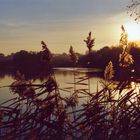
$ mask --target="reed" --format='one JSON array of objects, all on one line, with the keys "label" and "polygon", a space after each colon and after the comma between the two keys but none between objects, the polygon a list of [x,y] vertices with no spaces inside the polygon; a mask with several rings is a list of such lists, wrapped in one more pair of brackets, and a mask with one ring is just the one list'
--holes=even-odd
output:
[{"label": "reed", "polygon": [[[51,66],[51,53],[44,42],[41,42],[43,51],[42,52],[42,61],[49,66],[49,72],[48,76],[45,81],[39,84],[36,84],[31,81],[27,81],[21,73],[17,71],[17,77],[13,83],[9,86],[8,86],[13,94],[17,94],[17,97],[4,102],[0,104],[0,139],[5,140],[20,139],[47,140],[45,139],[54,140],[79,140],[77,139],[84,140],[135,140],[140,139],[140,87],[137,79],[133,79],[122,81],[118,81],[116,82],[112,80],[115,73],[112,62],[109,63],[105,70],[105,82],[101,82],[102,88],[100,91],[97,84],[97,91],[93,93],[91,91],[92,86],[93,85],[89,86],[89,77],[85,74],[81,76],[78,75],[76,69],[74,69],[73,91],[71,87],[65,88],[60,88],[55,78],[55,74]],[[70,56],[74,64],[76,67],[77,58],[72,47],[71,46],[70,52]],[[70,95],[66,97],[61,96],[61,91],[64,91]],[[125,59],[121,59],[120,63],[124,64]],[[81,98],[85,99],[85,102],[81,102]],[[126,69],[132,63],[127,64]],[[123,52],[127,50],[124,48]]]}]

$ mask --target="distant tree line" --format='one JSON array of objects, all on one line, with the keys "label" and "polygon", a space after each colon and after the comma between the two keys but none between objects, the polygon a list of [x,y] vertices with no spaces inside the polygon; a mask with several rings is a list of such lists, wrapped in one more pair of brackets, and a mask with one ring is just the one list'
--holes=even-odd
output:
[{"label": "distant tree line", "polygon": [[[0,70],[6,70],[13,69],[23,71],[39,71],[45,68],[47,68],[47,63],[42,62],[41,57],[41,52],[30,52],[23,50],[20,51],[7,56],[4,56],[4,54],[0,54]],[[120,46],[114,46],[110,47],[106,46],[98,50],[92,50],[89,55],[89,53],[83,54],[76,53],[79,59],[78,58],[77,66],[80,67],[86,67],[102,69],[104,70],[109,61],[112,61],[113,65],[113,66],[116,71],[119,70],[119,56],[122,51],[122,47]],[[52,67],[73,67],[73,63],[71,62],[70,57],[68,53],[64,53],[62,54],[53,54],[53,58],[51,63],[52,65]],[[134,62],[131,68],[136,68],[134,69],[140,70],[140,62],[139,64],[140,58],[140,48],[137,44],[133,42],[134,43],[129,43],[129,47],[131,55],[133,56]]]}]

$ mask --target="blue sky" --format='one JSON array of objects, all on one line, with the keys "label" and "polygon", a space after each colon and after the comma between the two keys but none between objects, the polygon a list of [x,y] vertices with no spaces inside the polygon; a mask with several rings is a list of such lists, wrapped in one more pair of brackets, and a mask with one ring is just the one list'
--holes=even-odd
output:
[{"label": "blue sky", "polygon": [[70,44],[74,47],[76,51],[83,53],[87,50],[86,49],[83,39],[85,39],[89,31],[91,31],[96,39],[96,44],[94,49],[99,49],[104,46],[109,45],[117,45],[120,35],[120,25],[135,21],[127,15],[127,10],[126,6],[132,1],[130,0],[0,0],[0,52],[7,54],[18,51],[22,49],[33,51],[38,51],[41,49],[40,45],[40,41],[43,40],[47,43],[51,51],[57,53],[68,52]]}]

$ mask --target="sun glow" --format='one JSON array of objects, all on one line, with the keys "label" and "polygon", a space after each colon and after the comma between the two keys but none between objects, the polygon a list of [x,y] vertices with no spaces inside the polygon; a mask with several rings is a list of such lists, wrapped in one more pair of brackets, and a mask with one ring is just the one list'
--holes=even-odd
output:
[{"label": "sun glow", "polygon": [[129,23],[129,24],[124,25],[125,29],[128,34],[128,40],[131,41],[136,41],[140,40],[140,24],[133,23]]}]

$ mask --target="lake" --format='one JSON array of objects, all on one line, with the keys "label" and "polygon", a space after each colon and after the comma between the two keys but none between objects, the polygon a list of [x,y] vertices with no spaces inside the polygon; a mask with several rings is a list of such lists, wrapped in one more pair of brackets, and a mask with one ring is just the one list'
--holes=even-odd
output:
[{"label": "lake", "polygon": [[[101,74],[101,70],[90,68],[54,68],[55,77],[57,82],[60,89],[65,89],[63,88],[71,87],[71,90],[73,90],[74,75],[74,71],[72,70],[75,70],[77,75],[76,77],[78,77],[85,76],[85,75],[89,77],[89,81],[85,81],[85,82],[90,82],[90,90],[91,94],[92,92],[96,92],[97,88],[97,84],[99,89],[101,86],[100,81],[103,81]],[[1,103],[7,100],[17,96],[18,95],[11,93],[8,87],[2,87],[5,86],[10,85],[14,80],[13,76],[8,74],[6,74],[0,78],[0,103]],[[87,85],[80,85],[75,88],[88,88]],[[38,79],[37,79],[33,82],[38,83],[44,82]],[[61,92],[65,97],[67,93],[63,91],[61,91]]]},{"label": "lake", "polygon": [[[39,87],[39,92],[29,92],[22,92],[26,96],[21,96],[14,101],[13,99],[9,104],[9,106],[1,105],[1,118],[0,139],[20,139],[34,139],[38,138],[43,137],[42,139],[50,139],[50,137],[54,137],[51,139],[56,139],[62,135],[67,139],[71,138],[71,136],[75,139],[81,139],[79,138],[87,139],[87,136],[91,136],[93,133],[96,140],[102,138],[96,136],[100,135],[104,136],[105,132],[109,135],[110,139],[116,139],[121,133],[125,136],[125,129],[121,126],[132,126],[132,128],[129,128],[127,132],[131,133],[135,127],[135,130],[139,130],[139,114],[139,86],[135,83],[131,81],[131,85],[125,83],[126,86],[118,84],[120,86],[116,88],[108,90],[108,88],[105,88],[99,92],[96,92],[98,88],[100,90],[104,81],[102,77],[103,72],[99,70],[95,69],[79,68],[54,68],[54,72],[55,78],[59,87],[60,95],[58,90],[54,90],[56,88],[50,88],[57,86],[48,86],[49,84],[44,85],[43,87]],[[11,98],[18,96],[9,91],[9,88],[3,86],[0,90],[0,102],[3,102]],[[0,82],[0,86],[10,85],[14,80],[14,75],[6,74],[1,77]],[[45,77],[43,81],[42,77],[35,80],[34,81],[35,84],[45,82]],[[52,83],[50,85],[55,85],[52,79],[49,80],[45,83]],[[70,96],[70,98],[62,98],[70,95],[75,95],[74,90],[77,96]],[[81,91],[85,89],[90,90],[82,94]],[[53,89],[53,92],[47,89]],[[89,92],[93,96],[89,96]],[[18,89],[24,88],[23,86]],[[77,84],[72,84],[75,82]],[[111,93],[107,91],[111,91]]]}]

